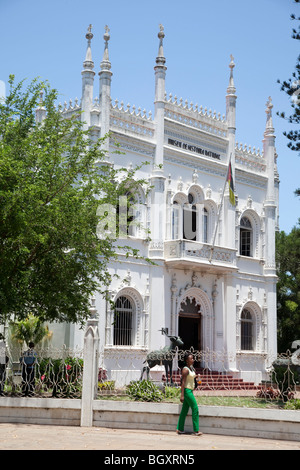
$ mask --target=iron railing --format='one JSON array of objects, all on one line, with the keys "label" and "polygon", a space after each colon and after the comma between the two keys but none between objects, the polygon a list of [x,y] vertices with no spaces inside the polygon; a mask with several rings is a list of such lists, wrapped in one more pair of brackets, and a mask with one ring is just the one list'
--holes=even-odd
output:
[{"label": "iron railing", "polygon": [[[243,397],[248,396],[269,401],[279,400],[286,401],[292,398],[300,398],[300,367],[293,359],[293,354],[289,351],[285,354],[270,357],[265,354],[259,354],[240,352],[231,356],[224,352],[196,351],[192,350],[196,372],[200,374],[200,380],[195,389],[195,394],[199,396],[233,397]],[[10,352],[8,363],[0,366],[0,392],[2,396],[21,397],[81,398],[84,361],[84,355],[83,350],[70,350],[65,347],[58,350],[50,349],[38,350],[34,358],[34,364],[27,364],[20,352]],[[125,348],[104,348],[99,352],[98,385],[98,398],[120,396],[127,397],[127,388],[130,383],[149,379],[157,385],[162,391],[169,390],[169,395],[176,396],[175,390],[179,389],[181,382],[181,369],[184,363],[184,357],[187,351],[178,350],[165,352],[157,352],[157,365],[149,370],[147,362],[147,351],[131,347]],[[172,374],[166,377],[165,361],[172,363]],[[174,390],[170,395],[170,388]]]}]

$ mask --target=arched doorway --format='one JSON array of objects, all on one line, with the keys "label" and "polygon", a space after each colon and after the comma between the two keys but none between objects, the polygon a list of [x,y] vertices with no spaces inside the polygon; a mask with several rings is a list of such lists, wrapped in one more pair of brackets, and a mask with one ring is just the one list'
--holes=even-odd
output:
[{"label": "arched doorway", "polygon": [[192,348],[195,350],[201,351],[202,347],[202,326],[200,308],[201,307],[194,297],[187,297],[180,303],[179,318],[179,335],[184,343],[183,349],[188,350]]}]

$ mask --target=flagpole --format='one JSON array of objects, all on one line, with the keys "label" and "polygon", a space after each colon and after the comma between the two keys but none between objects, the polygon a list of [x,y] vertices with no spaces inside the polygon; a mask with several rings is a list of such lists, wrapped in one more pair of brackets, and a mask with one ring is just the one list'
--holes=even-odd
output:
[{"label": "flagpole", "polygon": [[223,190],[222,196],[220,204],[218,211],[217,219],[215,229],[212,243],[210,256],[209,261],[211,264],[215,242],[217,231],[218,226],[220,217],[221,211],[223,204],[224,196],[227,182],[228,178],[228,170],[230,166],[231,158],[232,153],[231,155],[230,153],[230,157],[227,171],[224,185]]}]

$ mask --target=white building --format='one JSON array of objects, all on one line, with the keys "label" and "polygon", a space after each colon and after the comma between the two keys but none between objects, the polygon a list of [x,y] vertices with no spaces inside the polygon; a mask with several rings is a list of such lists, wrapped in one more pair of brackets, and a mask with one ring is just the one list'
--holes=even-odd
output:
[{"label": "white building", "polygon": [[[112,136],[106,145],[111,159],[116,167],[150,163],[139,171],[138,176],[147,178],[153,187],[147,197],[142,187],[139,196],[139,207],[133,216],[150,229],[150,239],[139,227],[131,227],[127,241],[139,249],[141,253],[155,261],[156,265],[120,256],[120,261],[111,265],[110,271],[119,273],[120,279],[112,282],[110,294],[116,303],[119,314],[115,322],[109,305],[99,295],[95,304],[99,316],[100,340],[106,362],[117,350],[124,356],[124,370],[129,367],[126,358],[135,363],[137,378],[147,351],[158,349],[170,342],[159,330],[167,327],[169,335],[181,335],[186,349],[192,348],[203,351],[219,351],[225,353],[226,370],[235,372],[244,378],[260,381],[276,352],[276,297],[275,234],[278,216],[278,177],[276,163],[275,137],[272,122],[272,102],[268,100],[266,111],[266,126],[263,134],[263,152],[238,144],[235,137],[236,91],[233,77],[234,63],[231,56],[229,83],[226,96],[226,117],[203,109],[166,93],[165,82],[167,68],[163,48],[164,31],[162,25],[158,34],[159,47],[154,68],[155,84],[154,115],[111,100],[112,68],[108,52],[109,32],[107,26],[104,36],[105,46],[100,71],[99,96],[94,95],[95,74],[91,51],[91,27],[86,36],[88,43],[82,74],[82,95],[81,102],[82,118],[93,130],[95,137],[101,137],[110,132]],[[63,341],[73,346],[82,344],[83,333],[73,325],[68,325],[64,331],[60,330]],[[230,204],[228,185],[224,186],[230,157],[235,188],[236,206]],[[116,140],[127,157],[113,155]],[[63,110],[66,115],[80,108],[76,102]],[[220,368],[219,361],[210,360],[209,368]]]}]

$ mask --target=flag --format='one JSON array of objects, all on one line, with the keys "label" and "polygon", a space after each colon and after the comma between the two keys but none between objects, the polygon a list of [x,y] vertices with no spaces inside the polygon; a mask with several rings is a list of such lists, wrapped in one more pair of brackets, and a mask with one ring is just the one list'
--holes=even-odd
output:
[{"label": "flag", "polygon": [[227,180],[229,187],[229,198],[230,202],[234,207],[235,205],[235,201],[234,186],[232,172],[231,161],[230,159],[227,176]]}]

